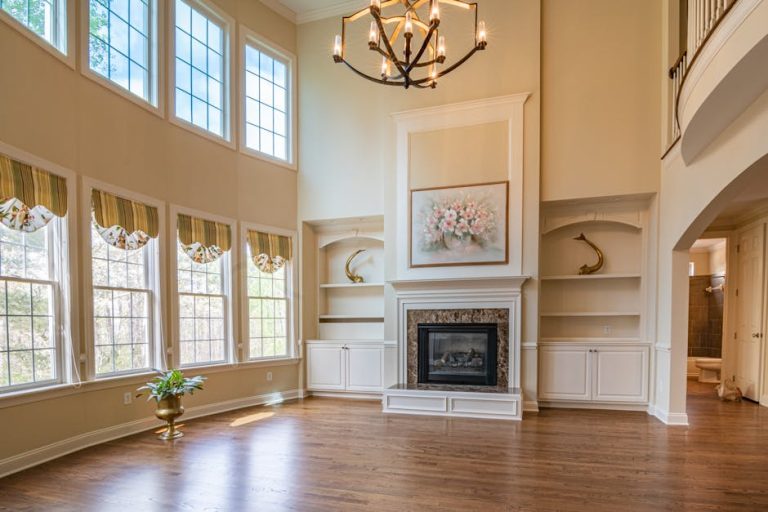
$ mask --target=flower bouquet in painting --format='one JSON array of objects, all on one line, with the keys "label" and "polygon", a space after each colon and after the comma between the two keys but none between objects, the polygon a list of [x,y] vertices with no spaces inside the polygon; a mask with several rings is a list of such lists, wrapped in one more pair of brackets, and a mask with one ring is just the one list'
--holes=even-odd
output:
[{"label": "flower bouquet in painting", "polygon": [[412,190],[411,249],[411,267],[483,264],[502,264],[507,262],[507,199],[508,183],[502,183],[449,188]]}]

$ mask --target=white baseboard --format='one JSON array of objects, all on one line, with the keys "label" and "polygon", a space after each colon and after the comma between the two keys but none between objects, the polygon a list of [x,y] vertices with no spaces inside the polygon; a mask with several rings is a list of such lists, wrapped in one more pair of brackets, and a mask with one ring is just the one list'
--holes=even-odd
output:
[{"label": "white baseboard", "polygon": [[531,401],[524,401],[523,404],[523,411],[526,412],[539,412],[539,406],[538,401],[534,400],[529,400]]},{"label": "white baseboard", "polygon": [[647,411],[647,404],[622,404],[610,403],[588,402],[562,401],[551,401],[539,400],[540,408],[578,409],[606,410],[627,411]]},{"label": "white baseboard", "polygon": [[[89,447],[145,431],[162,427],[163,423],[153,417],[149,417],[85,433],[0,460],[0,478]],[[192,407],[186,409],[183,419],[187,420],[253,406],[278,403],[298,398],[300,394],[299,390],[289,390],[284,392],[269,393],[260,395],[211,404]]]},{"label": "white baseboard", "polygon": [[687,413],[671,413],[657,408],[653,410],[653,415],[662,422],[667,425],[672,426],[687,426],[689,425]]},{"label": "white baseboard", "polygon": [[325,398],[354,399],[352,400],[381,400],[382,396],[382,393],[357,393],[342,391],[338,392],[328,391],[308,391],[306,396]]}]

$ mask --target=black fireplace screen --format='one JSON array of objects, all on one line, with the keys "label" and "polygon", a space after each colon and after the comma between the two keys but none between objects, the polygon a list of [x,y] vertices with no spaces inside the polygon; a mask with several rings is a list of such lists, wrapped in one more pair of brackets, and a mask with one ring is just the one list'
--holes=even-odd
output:
[{"label": "black fireplace screen", "polygon": [[497,382],[497,324],[419,324],[418,329],[418,343],[419,383],[479,385],[495,386]]}]

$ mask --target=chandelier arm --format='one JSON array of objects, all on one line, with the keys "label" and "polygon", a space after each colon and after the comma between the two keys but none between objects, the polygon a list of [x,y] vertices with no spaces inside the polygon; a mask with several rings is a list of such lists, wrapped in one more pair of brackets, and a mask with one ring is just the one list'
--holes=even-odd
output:
[{"label": "chandelier arm", "polygon": [[368,75],[357,69],[344,59],[340,60],[340,62],[344,63],[348,68],[361,77],[373,82],[385,85],[396,86],[401,86],[405,85],[405,82],[397,82],[384,80],[373,77]]},{"label": "chandelier arm", "polygon": [[441,78],[454,70],[460,66],[475,54],[475,53],[482,48],[480,46],[476,46],[467,53],[464,57],[453,64],[444,70],[438,73],[436,77],[428,77],[417,80],[412,82],[413,85],[418,85],[423,84],[429,82],[433,82],[437,79]]},{"label": "chandelier arm", "polygon": [[[426,62],[417,62],[419,63],[414,62],[412,68],[418,68],[427,67],[440,62],[436,59],[431,60]],[[388,59],[390,59],[390,55],[388,54],[379,47],[374,47],[370,49],[375,52]],[[402,61],[399,61],[401,65],[406,64]]]},{"label": "chandelier arm", "polygon": [[414,68],[416,63],[420,60],[427,48],[428,47],[437,25],[433,23],[430,27],[428,32],[420,49],[414,58],[413,61],[408,64],[406,71],[409,72]]},{"label": "chandelier arm", "polygon": [[407,76],[407,73],[401,64],[394,51],[390,42],[386,36],[386,32],[384,30],[381,18],[375,11],[372,11],[373,16],[377,24],[380,34],[384,34],[385,36],[381,38],[384,42],[384,44],[387,50],[390,61],[394,63],[398,70],[403,76]]}]

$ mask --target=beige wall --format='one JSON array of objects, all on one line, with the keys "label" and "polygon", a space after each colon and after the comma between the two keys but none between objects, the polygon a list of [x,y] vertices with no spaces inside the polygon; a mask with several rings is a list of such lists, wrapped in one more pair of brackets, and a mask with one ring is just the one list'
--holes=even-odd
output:
[{"label": "beige wall", "polygon": [[694,264],[694,275],[697,276],[710,275],[710,253],[705,250],[702,251],[691,251],[689,256],[690,262]]},{"label": "beige wall", "polygon": [[542,141],[542,200],[552,200],[653,192],[658,191],[661,148],[661,93],[658,79],[662,72],[661,55],[661,0],[542,0]]},{"label": "beige wall", "polygon": [[[65,65],[4,23],[0,23],[0,60],[5,68],[0,77],[0,141],[70,169],[76,173],[126,188],[167,202],[245,221],[295,230],[297,208],[296,173],[263,161],[243,155],[234,150],[196,135],[130,102]],[[122,406],[122,393],[135,389],[138,383],[131,381],[123,386],[94,392],[88,384],[67,396],[9,407],[0,398],[0,424],[14,428],[3,428],[3,440],[0,444],[0,459],[86,432],[152,415],[151,406],[140,403]],[[205,391],[187,402],[190,406],[254,396],[269,391],[296,389],[298,385],[298,365],[273,368],[274,380],[267,383],[264,368],[212,373]],[[223,10],[246,26],[291,51],[296,51],[296,31],[293,25],[254,0],[216,0]],[[237,46],[237,36],[234,32],[233,45]]]}]

